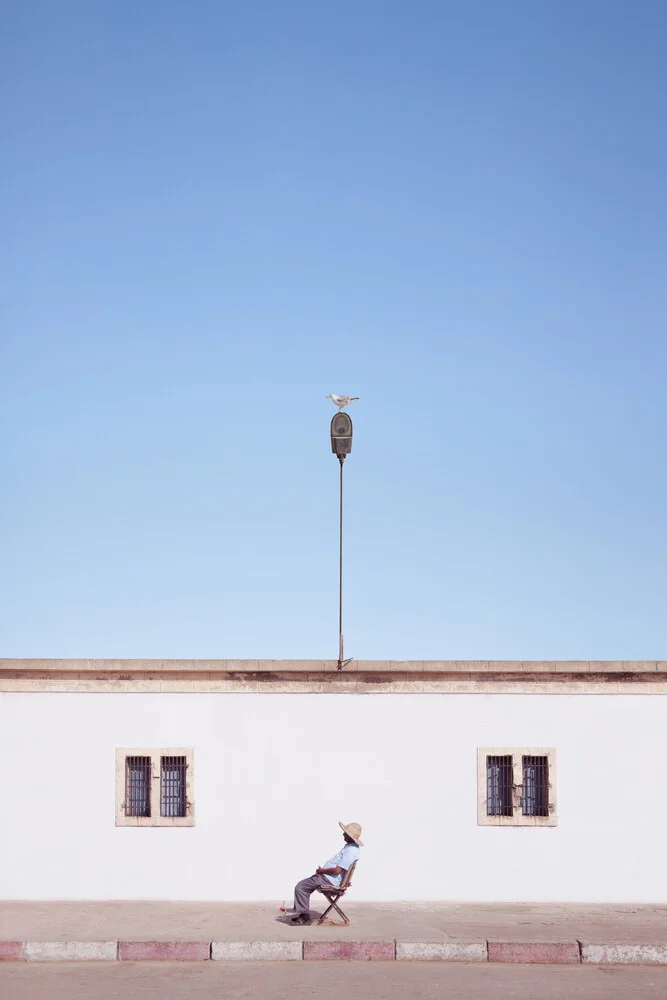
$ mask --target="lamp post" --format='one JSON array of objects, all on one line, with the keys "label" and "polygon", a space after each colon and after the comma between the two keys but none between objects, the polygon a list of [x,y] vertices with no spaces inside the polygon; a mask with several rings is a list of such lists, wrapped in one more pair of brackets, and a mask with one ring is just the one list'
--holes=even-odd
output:
[{"label": "lamp post", "polygon": [[351,452],[353,431],[351,419],[347,413],[340,411],[332,418],[330,431],[332,452],[336,455],[339,461],[340,476],[339,485],[339,642],[337,669],[341,670],[352,658],[344,659],[344,646],[342,622],[343,584],[343,464],[346,456]]}]

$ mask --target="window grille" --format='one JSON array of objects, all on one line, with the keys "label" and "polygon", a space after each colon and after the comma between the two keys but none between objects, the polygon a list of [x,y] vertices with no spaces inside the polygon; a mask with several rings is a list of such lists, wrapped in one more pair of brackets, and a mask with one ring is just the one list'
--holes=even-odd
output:
[{"label": "window grille", "polygon": [[499,756],[495,755],[486,757],[487,789],[487,816],[512,816],[513,812],[512,803],[513,762],[512,755]]},{"label": "window grille", "polygon": [[175,746],[151,747],[136,746],[116,749],[115,788],[115,818],[116,826],[139,827],[190,827],[195,825],[194,749]]},{"label": "window grille", "polygon": [[186,813],[186,756],[162,756],[160,774],[160,793],[161,815],[167,817],[184,817]]},{"label": "window grille", "polygon": [[549,816],[549,773],[547,756],[531,756],[523,755],[522,760],[523,783],[522,788],[522,809],[523,815],[532,816]]},{"label": "window grille", "polygon": [[132,816],[151,817],[150,791],[151,781],[151,758],[147,756],[127,756],[126,761],[125,802],[125,815]]}]

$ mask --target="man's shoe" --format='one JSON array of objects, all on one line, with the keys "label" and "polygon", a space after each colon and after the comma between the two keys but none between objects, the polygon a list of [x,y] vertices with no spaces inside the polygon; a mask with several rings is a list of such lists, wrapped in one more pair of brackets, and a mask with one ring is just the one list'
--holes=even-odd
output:
[{"label": "man's shoe", "polygon": [[294,925],[311,925],[312,922],[309,916],[305,915],[296,915],[290,919],[290,923]]}]

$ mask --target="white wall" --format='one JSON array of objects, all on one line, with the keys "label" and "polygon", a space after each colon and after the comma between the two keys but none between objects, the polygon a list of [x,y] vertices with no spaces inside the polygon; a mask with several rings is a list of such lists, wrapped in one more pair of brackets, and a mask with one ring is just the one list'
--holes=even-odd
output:
[{"label": "white wall", "polygon": [[[354,890],[354,899],[397,899],[667,902],[667,866],[663,864],[667,815],[667,696],[440,695],[114,694],[7,693],[0,695],[0,761],[3,787],[0,808],[0,899],[85,899],[284,900],[296,880],[310,873],[341,845],[337,820],[361,822],[365,841]],[[489,828],[476,825],[476,750],[477,746],[556,746],[559,820],[556,828]],[[194,746],[196,827],[181,829],[117,828],[114,821],[116,747]]]}]

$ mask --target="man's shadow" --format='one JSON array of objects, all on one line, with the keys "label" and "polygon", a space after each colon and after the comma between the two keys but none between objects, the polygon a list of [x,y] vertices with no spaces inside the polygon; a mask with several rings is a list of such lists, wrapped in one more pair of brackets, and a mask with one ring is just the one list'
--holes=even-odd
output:
[{"label": "man's shadow", "polygon": [[[274,918],[279,922],[289,925],[292,925],[292,919],[294,915],[293,913],[280,913]],[[309,913],[310,920],[314,923],[322,917],[322,913],[317,911],[310,910]]]}]

